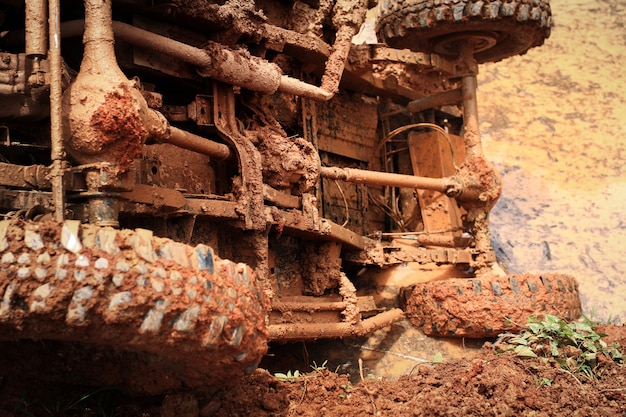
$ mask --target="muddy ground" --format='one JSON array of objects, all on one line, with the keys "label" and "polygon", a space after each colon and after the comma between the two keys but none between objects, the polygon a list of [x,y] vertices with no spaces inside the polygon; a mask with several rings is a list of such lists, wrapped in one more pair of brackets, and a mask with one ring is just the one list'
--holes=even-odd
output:
[{"label": "muddy ground", "polygon": [[[493,345],[485,344],[482,349],[473,351],[473,357],[449,360],[439,363],[423,363],[412,366],[398,381],[359,375],[338,374],[319,364],[317,369],[301,375],[286,371],[280,379],[263,369],[258,369],[243,380],[238,380],[210,395],[198,396],[182,393],[161,397],[128,398],[112,387],[90,388],[69,384],[59,385],[32,378],[37,369],[22,366],[24,378],[13,378],[9,381],[0,380],[0,416],[59,416],[76,417],[99,416],[186,417],[281,416],[341,417],[364,416],[539,416],[623,417],[626,413],[626,368],[602,356],[594,370],[598,378],[588,378],[578,373],[563,370],[553,363],[536,358],[524,358],[508,353],[499,353]],[[607,343],[617,342],[626,347],[626,326],[608,326],[598,330],[608,332]],[[0,364],[5,368],[8,364],[0,358]]]},{"label": "muddy ground", "polygon": [[[218,409],[206,415],[226,416],[363,416],[622,416],[626,413],[626,369],[609,362],[599,366],[600,380],[591,380],[580,377],[537,359],[525,359],[509,354],[497,354],[492,346],[485,344],[478,357],[471,359],[461,359],[439,364],[423,364],[413,367],[408,374],[397,381],[363,379],[358,385],[352,385],[347,375],[338,375],[325,370],[314,371],[302,377],[286,382],[277,381],[264,371],[258,371],[239,386],[212,399],[205,405],[205,409]],[[607,330],[614,336],[610,339],[625,343],[626,327],[615,327]]]},{"label": "muddy ground", "polygon": [[[626,142],[626,77],[622,68],[626,52],[625,3],[619,0],[552,0],[555,28],[545,46],[503,62],[483,65],[479,77],[479,103],[485,152],[503,174],[504,192],[491,217],[494,247],[510,272],[559,271],[574,274],[579,280],[584,311],[598,320],[620,323],[626,319],[626,283],[622,244],[626,239],[626,178],[623,161]],[[0,416],[160,416],[392,416],[472,415],[477,416],[626,416],[626,370],[611,363],[604,363],[599,381],[578,377],[538,360],[498,354],[478,341],[432,342],[401,322],[387,334],[413,334],[412,342],[376,344],[383,352],[368,350],[368,339],[325,344],[322,356],[309,355],[310,346],[292,344],[293,362],[282,362],[282,368],[270,372],[306,369],[306,362],[320,365],[328,358],[327,368],[343,373],[349,368],[351,375],[319,370],[284,383],[262,370],[212,395],[197,399],[184,395],[138,399],[125,397],[113,387],[56,386],[29,376],[37,376],[37,369],[26,360],[20,368],[23,375],[8,379],[6,369],[12,363],[0,363]],[[610,326],[605,329],[612,339],[626,346],[626,327]],[[366,360],[363,378],[354,371],[358,356]],[[441,351],[445,362],[434,365],[427,361]],[[402,375],[398,380],[380,378],[385,374],[391,377]],[[427,352],[427,356],[411,352]]]}]

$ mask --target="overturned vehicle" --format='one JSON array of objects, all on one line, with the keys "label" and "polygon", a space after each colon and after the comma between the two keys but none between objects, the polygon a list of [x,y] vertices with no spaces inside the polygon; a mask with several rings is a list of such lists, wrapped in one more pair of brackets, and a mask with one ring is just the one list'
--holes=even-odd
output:
[{"label": "overturned vehicle", "polygon": [[516,328],[532,314],[550,313],[574,320],[581,314],[576,280],[565,275],[507,275],[498,265],[490,243],[488,216],[501,191],[500,177],[482,152],[476,95],[478,65],[519,54],[543,43],[551,31],[551,14],[548,0],[385,0],[376,6],[364,0],[153,1],[131,0],[40,1],[0,0],[0,289],[0,332],[3,340],[37,339],[98,351],[98,355],[136,355],[136,366],[119,369],[119,374],[157,370],[167,377],[142,388],[153,393],[179,386],[202,389],[256,368],[269,343],[365,335],[407,317],[430,336],[489,337]]}]

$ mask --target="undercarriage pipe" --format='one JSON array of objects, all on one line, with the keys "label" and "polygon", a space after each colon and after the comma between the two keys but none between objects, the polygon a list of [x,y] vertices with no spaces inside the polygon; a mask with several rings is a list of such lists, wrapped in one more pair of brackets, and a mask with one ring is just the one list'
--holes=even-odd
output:
[{"label": "undercarriage pipe", "polygon": [[157,111],[152,109],[147,109],[146,128],[150,134],[147,143],[167,143],[178,147],[196,152],[220,160],[224,160],[229,158],[233,155],[230,149],[227,145],[216,142],[170,125],[169,122],[164,115]]},{"label": "undercarriage pipe", "polygon": [[65,195],[63,183],[63,177],[65,165],[65,153],[63,141],[62,106],[62,72],[61,68],[62,64],[60,46],[61,33],[60,30],[60,0],[49,0],[48,7],[49,19],[48,23],[49,29],[49,37],[48,35],[50,54],[49,52],[50,66],[50,115],[51,153],[52,167],[51,178],[53,202],[55,211],[54,216],[57,221],[64,221],[65,199]]},{"label": "undercarriage pipe", "polygon": [[458,177],[435,178],[421,177],[410,175],[382,172],[364,170],[349,168],[327,167],[321,167],[320,172],[321,177],[335,180],[339,180],[354,183],[420,189],[436,191],[443,193],[450,197],[458,197],[471,198],[472,190],[466,190],[462,181]]},{"label": "undercarriage pipe", "polygon": [[124,41],[147,48],[156,52],[171,56],[198,67],[198,73],[203,76],[213,78],[223,82],[266,94],[270,94],[279,91],[304,97],[319,101],[328,101],[333,97],[339,83],[347,57],[350,45],[334,51],[329,60],[343,62],[339,75],[331,76],[325,84],[334,91],[327,90],[284,75],[278,66],[265,60],[250,55],[246,56],[213,42],[207,43],[207,51],[121,22],[114,21],[113,28],[115,35]]},{"label": "undercarriage pipe", "polygon": [[462,81],[463,114],[464,130],[464,140],[466,149],[467,159],[474,157],[484,158],[479,128],[477,98],[477,79],[476,74],[471,73],[463,76]]},{"label": "undercarriage pipe", "polygon": [[360,337],[404,319],[404,312],[400,309],[395,309],[389,310],[354,324],[344,322],[340,323],[300,323],[278,324],[270,324],[269,329],[269,339],[275,341],[291,341],[330,338],[353,337]]},{"label": "undercarriage pipe", "polygon": [[130,43],[141,46],[165,55],[172,56],[198,67],[198,73],[205,77],[215,78],[220,81],[263,93],[270,94],[278,90],[282,74],[281,69],[276,65],[254,56],[246,56],[213,42],[208,42],[204,50],[118,21],[113,21],[113,29],[116,37]]},{"label": "undercarriage pipe", "polygon": [[[278,91],[312,99],[318,101],[328,101],[333,97],[338,88],[350,48],[350,43],[344,40],[357,34],[354,29],[345,29],[339,32],[342,36],[342,41],[335,45],[327,62],[322,88],[282,74],[278,66],[263,59],[231,50],[222,45],[212,42],[207,43],[206,49],[198,48],[119,21],[113,21],[112,26],[116,38],[124,41],[180,60],[197,67],[200,75],[262,93],[271,94]],[[63,23],[63,36],[71,37],[81,35],[85,21],[75,20]]]},{"label": "undercarriage pipe", "polygon": [[47,0],[27,0],[25,3],[25,52],[28,57],[35,59],[44,58],[47,54],[49,46],[48,43],[48,34],[46,33],[47,25]]},{"label": "undercarriage pipe", "polygon": [[205,138],[172,126],[170,126],[166,135],[161,138],[161,142],[169,143],[176,146],[221,160],[229,159],[233,154],[227,145],[215,142]]}]

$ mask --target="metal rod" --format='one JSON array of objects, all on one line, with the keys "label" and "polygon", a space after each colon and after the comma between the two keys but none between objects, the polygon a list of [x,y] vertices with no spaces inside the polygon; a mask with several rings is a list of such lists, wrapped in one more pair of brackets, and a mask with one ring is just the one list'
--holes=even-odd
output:
[{"label": "metal rod", "polygon": [[303,311],[308,312],[331,311],[341,311],[347,308],[349,304],[343,301],[325,302],[309,302],[287,301],[274,301],[272,304],[272,311],[279,311],[283,312],[288,311]]},{"label": "metal rod", "polygon": [[62,94],[61,47],[60,43],[61,39],[60,30],[60,0],[49,0],[48,6],[49,16],[49,47],[50,51],[49,55],[50,63],[50,114],[51,152],[52,168],[51,177],[53,201],[55,210],[55,218],[58,222],[64,220],[65,199],[63,183],[63,174],[65,158],[65,153],[63,143],[62,112],[61,106]]},{"label": "metal rod", "polygon": [[364,170],[349,168],[327,167],[321,167],[320,172],[320,176],[324,178],[356,183],[397,187],[412,188],[438,191],[449,195],[451,190],[459,188],[462,184],[452,177],[442,178],[431,178],[400,174]]},{"label": "metal rod", "polygon": [[285,93],[303,97],[318,101],[329,101],[335,94],[331,93],[313,85],[304,82],[298,79],[297,79],[284,75],[281,78],[278,90]]},{"label": "metal rod", "polygon": [[246,88],[255,91],[271,94],[278,90],[283,92],[306,97],[321,101],[327,101],[334,95],[320,88],[282,74],[278,66],[261,59],[253,57],[244,57],[215,43],[211,43],[210,52],[189,45],[124,23],[115,21],[113,27],[116,36],[125,41],[181,60],[198,67],[201,75]]},{"label": "metal rod", "polygon": [[476,156],[484,157],[481,141],[478,118],[478,109],[476,93],[477,91],[477,79],[476,74],[472,73],[464,76],[462,79],[463,112],[464,128],[464,140],[466,148],[466,159],[470,159]]},{"label": "metal rod", "polygon": [[232,153],[228,146],[220,143],[215,142],[205,138],[183,130],[170,126],[169,129],[169,136],[163,137],[163,142],[169,143],[176,146],[203,154],[217,159],[224,160],[232,156]]},{"label": "metal rod", "polygon": [[10,186],[24,188],[34,187],[41,188],[50,188],[51,184],[48,178],[51,172],[51,168],[43,165],[31,165],[27,166],[7,163],[0,163],[0,183],[6,186]]},{"label": "metal rod", "polygon": [[47,16],[47,0],[27,0],[25,3],[25,52],[28,57],[33,58],[44,58],[48,51],[49,46],[47,32],[46,34],[47,26],[46,22]]},{"label": "metal rod", "polygon": [[[176,58],[199,68],[201,75],[214,78],[220,81],[237,85],[254,91],[258,91],[270,94],[278,90],[285,93],[306,97],[319,101],[327,101],[335,95],[315,86],[285,75],[281,75],[280,69],[274,64],[258,59],[252,64],[249,57],[238,56],[235,52],[213,43],[210,49],[211,53],[224,55],[223,59],[217,59],[205,50],[153,33],[119,21],[113,21],[113,29],[116,37],[126,42],[143,47],[162,54]],[[63,22],[63,36],[78,36],[81,32],[85,21],[79,20]],[[237,68],[227,65],[215,65],[220,64],[239,62]],[[241,85],[244,79],[252,80]]]},{"label": "metal rod", "polygon": [[270,340],[279,340],[283,341],[292,340],[305,340],[327,338],[334,338],[352,336],[362,336],[370,333],[376,330],[390,325],[404,318],[404,312],[400,309],[393,309],[354,324],[346,323],[301,323],[279,324],[272,324],[268,327]]},{"label": "metal rod", "polygon": [[200,153],[216,159],[224,160],[229,158],[233,155],[230,149],[227,145],[216,142],[170,125],[169,122],[163,114],[153,109],[147,109],[145,121],[145,126],[149,133],[149,140],[158,143],[168,143],[178,147]]}]

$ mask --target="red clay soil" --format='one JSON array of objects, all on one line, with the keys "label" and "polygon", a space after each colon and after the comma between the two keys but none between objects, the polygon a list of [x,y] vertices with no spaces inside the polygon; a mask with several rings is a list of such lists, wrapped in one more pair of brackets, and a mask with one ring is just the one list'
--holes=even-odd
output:
[{"label": "red clay soil", "polygon": [[[610,362],[601,365],[601,378],[593,381],[572,375],[538,359],[525,359],[509,354],[498,354],[486,343],[480,358],[456,360],[434,365],[423,364],[415,368],[412,374],[395,381],[365,379],[356,385],[350,384],[348,375],[337,375],[326,370],[313,372],[290,382],[280,382],[264,371],[259,371],[247,378],[246,382],[213,398],[205,407],[215,411],[204,415],[217,416],[358,416],[516,416],[521,415],[544,416],[623,416],[626,411],[626,369]],[[626,327],[609,327],[611,336],[606,340],[626,342]]]},{"label": "red clay soil", "polygon": [[[348,374],[338,375],[324,368],[288,381],[280,381],[266,371],[259,369],[244,379],[211,395],[196,397],[188,393],[139,398],[126,397],[111,387],[99,388],[47,382],[38,378],[37,371],[44,365],[38,360],[11,361],[12,348],[3,347],[3,355],[0,359],[0,416],[84,416],[105,415],[128,416],[200,416],[204,417],[241,416],[342,416],[519,416],[624,416],[626,412],[626,369],[608,360],[600,363],[596,371],[601,376],[595,381],[562,370],[539,359],[523,358],[509,354],[498,354],[490,344],[484,344],[480,355],[472,359],[451,360],[438,364],[420,364],[412,372],[396,381],[365,379],[353,385]],[[626,326],[610,326],[599,330],[610,334],[604,340],[608,343],[615,341],[626,346]],[[107,368],[100,368],[101,373],[107,373]],[[58,368],[60,374],[69,370]],[[13,369],[9,376],[6,369]]]}]

